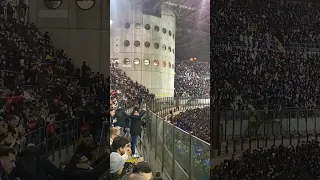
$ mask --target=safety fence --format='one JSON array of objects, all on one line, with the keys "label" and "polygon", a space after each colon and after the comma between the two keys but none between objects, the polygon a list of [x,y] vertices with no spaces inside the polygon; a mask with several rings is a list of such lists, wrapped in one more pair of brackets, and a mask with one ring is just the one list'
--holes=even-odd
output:
[{"label": "safety fence", "polygon": [[[42,153],[48,156],[51,155],[51,161],[55,161],[56,157],[56,153],[53,152],[58,152],[58,159],[65,161],[64,159],[61,159],[62,152],[64,149],[66,154],[73,154],[81,134],[81,128],[82,124],[79,118],[75,118],[73,119],[69,119],[60,121],[56,121],[52,123],[42,126],[35,130],[29,132],[22,136],[24,140],[15,148],[20,152],[30,143],[34,144],[40,149]],[[96,130],[100,132],[99,134],[99,145],[104,143],[109,133],[109,129],[106,128],[108,127],[107,123],[107,119],[101,128],[102,129]],[[127,106],[125,111],[128,115],[132,112],[133,108],[132,106]],[[72,149],[69,148],[72,147]]]},{"label": "safety fence", "polygon": [[219,120],[219,131],[220,147],[217,154],[219,156],[233,153],[232,154],[246,150],[253,150],[253,149],[270,147],[274,145],[283,145],[285,146],[296,145],[303,141],[308,141],[320,138],[320,108],[307,109],[289,108],[285,108],[280,110],[248,110],[228,111],[214,112],[213,121]]},{"label": "safety fence", "polygon": [[[48,156],[51,155],[51,161],[53,161],[57,158],[61,159],[62,150],[66,149],[65,150],[66,154],[72,154],[79,137],[79,119],[75,118],[76,119],[69,119],[61,121],[57,121],[41,127],[33,131],[26,133],[23,137],[24,140],[20,142],[20,144],[15,148],[20,152],[30,143],[34,144],[40,149],[42,153]],[[73,147],[71,153],[69,147],[71,146]],[[56,157],[56,153],[58,150],[58,157]]]},{"label": "safety fence", "polygon": [[146,135],[151,146],[151,150],[154,152],[156,161],[160,164],[162,172],[166,174],[169,178],[176,180],[182,180],[189,179],[198,180],[209,179],[210,163],[210,144],[192,135],[192,133],[187,132],[175,126],[169,122],[165,121],[165,117],[172,111],[182,111],[186,109],[201,108],[209,105],[210,103],[209,99],[199,98],[180,98],[169,97],[165,98],[156,99],[147,103],[147,108]]}]

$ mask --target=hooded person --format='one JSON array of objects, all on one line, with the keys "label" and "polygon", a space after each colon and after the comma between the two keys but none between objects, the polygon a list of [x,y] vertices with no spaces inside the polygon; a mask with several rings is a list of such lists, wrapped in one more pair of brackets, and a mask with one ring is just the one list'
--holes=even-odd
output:
[{"label": "hooded person", "polygon": [[121,179],[125,172],[124,168],[125,162],[124,158],[118,153],[114,152],[113,151],[110,155],[110,172],[111,180],[116,180]]}]

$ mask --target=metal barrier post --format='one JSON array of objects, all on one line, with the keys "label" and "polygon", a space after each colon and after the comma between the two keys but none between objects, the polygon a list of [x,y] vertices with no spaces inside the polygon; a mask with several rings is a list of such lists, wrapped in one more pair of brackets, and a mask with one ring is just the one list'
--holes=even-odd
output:
[{"label": "metal barrier post", "polygon": [[292,112],[290,108],[289,113],[289,122],[288,126],[290,127],[288,127],[289,131],[289,144],[292,145],[292,139],[293,135],[291,131],[291,121],[292,113],[290,112]]},{"label": "metal barrier post", "polygon": [[164,171],[164,165],[165,165],[164,161],[165,147],[165,123],[167,122],[163,121],[162,124],[162,132],[163,130],[162,135],[162,142],[163,140],[162,149],[161,164],[162,164],[161,169],[162,174]]},{"label": "metal barrier post", "polygon": [[299,124],[300,116],[300,112],[301,111],[297,110],[297,128],[298,140],[298,144],[300,144],[300,131]]},{"label": "metal barrier post", "polygon": [[176,143],[175,145],[176,139],[176,127],[172,125],[173,127],[173,138],[172,136],[173,144],[173,160],[172,167],[173,165],[172,170],[172,175],[173,177],[172,176],[173,180],[175,176],[175,163],[176,159],[175,161],[176,157],[175,159],[176,149]]},{"label": "metal barrier post", "polygon": [[158,121],[158,116],[155,115],[156,122],[155,126],[157,127],[155,128],[156,130],[155,136],[156,134],[155,141],[155,161],[157,158],[157,148],[158,142],[157,138],[158,140],[157,134],[158,136],[158,127],[157,129]]},{"label": "metal barrier post", "polygon": [[193,169],[193,163],[192,159],[193,159],[192,139],[193,139],[192,136],[192,132],[190,132],[189,135],[189,180],[193,180],[193,171],[192,173]]},{"label": "metal barrier post", "polygon": [[317,126],[317,120],[316,109],[313,109],[314,123],[314,131],[316,140],[318,140]]},{"label": "metal barrier post", "polygon": [[225,138],[224,138],[226,143],[225,146],[225,154],[228,154],[229,152],[229,140],[227,136],[227,120],[228,122],[227,112],[225,112],[224,115],[225,119],[224,117],[225,124],[224,122],[224,134]]},{"label": "metal barrier post", "polygon": [[232,134],[233,148],[233,153],[237,152],[236,151],[236,141],[234,133],[235,131],[235,122],[236,116],[235,115],[235,111],[233,111],[233,115],[232,130]]},{"label": "metal barrier post", "polygon": [[309,141],[309,137],[308,128],[308,118],[309,112],[308,114],[309,110],[307,109],[306,111],[305,118],[306,130],[305,128],[306,138],[307,138],[306,141]]},{"label": "metal barrier post", "polygon": [[244,141],[243,132],[242,134],[243,128],[242,129],[243,125],[243,112],[241,109],[240,120],[240,132],[241,146],[241,151],[243,151],[244,145],[243,147],[244,143]]}]

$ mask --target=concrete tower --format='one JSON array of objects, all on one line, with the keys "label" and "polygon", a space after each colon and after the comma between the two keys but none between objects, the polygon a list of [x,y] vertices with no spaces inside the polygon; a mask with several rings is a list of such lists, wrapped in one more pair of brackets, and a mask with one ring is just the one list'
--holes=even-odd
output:
[{"label": "concrete tower", "polygon": [[143,13],[143,0],[112,0],[110,4],[110,61],[118,63],[118,67],[125,71],[132,80],[144,85],[153,93],[157,96],[173,97],[174,93],[174,78],[175,56],[175,43],[176,19],[173,13],[169,10],[165,8],[161,8],[161,16],[148,15]]}]

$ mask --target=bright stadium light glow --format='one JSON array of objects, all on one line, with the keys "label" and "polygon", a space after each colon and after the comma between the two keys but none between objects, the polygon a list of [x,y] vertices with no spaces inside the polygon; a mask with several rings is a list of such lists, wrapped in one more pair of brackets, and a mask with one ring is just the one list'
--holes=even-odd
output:
[{"label": "bright stadium light glow", "polygon": [[114,24],[113,23],[112,19],[111,21],[110,19],[110,25]]}]

